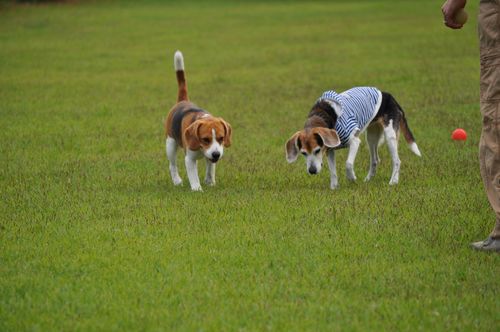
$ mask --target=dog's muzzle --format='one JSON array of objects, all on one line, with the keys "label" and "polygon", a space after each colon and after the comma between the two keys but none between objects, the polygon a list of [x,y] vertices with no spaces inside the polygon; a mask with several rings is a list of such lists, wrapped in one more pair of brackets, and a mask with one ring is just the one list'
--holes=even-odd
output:
[{"label": "dog's muzzle", "polygon": [[314,166],[310,166],[308,170],[309,174],[314,175],[318,173],[317,168]]},{"label": "dog's muzzle", "polygon": [[219,152],[213,152],[212,154],[212,158],[208,159],[213,163],[215,163],[220,159],[220,155],[221,156]]}]

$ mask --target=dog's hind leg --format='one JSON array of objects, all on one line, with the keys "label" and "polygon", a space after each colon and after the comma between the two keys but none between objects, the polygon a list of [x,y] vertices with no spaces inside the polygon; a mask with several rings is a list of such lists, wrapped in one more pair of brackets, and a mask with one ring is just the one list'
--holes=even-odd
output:
[{"label": "dog's hind leg", "polygon": [[399,179],[400,163],[401,163],[398,155],[398,142],[397,127],[395,128],[393,124],[393,119],[389,119],[388,124],[384,128],[384,135],[387,142],[389,151],[392,159],[392,166],[393,166],[391,178],[389,184],[394,185],[398,183]]},{"label": "dog's hind leg", "polygon": [[336,171],[335,153],[334,149],[328,149],[327,152],[327,156],[330,173],[330,188],[333,190],[337,188],[338,188],[338,179]]},{"label": "dog's hind leg", "polygon": [[367,128],[366,137],[369,148],[370,156],[370,166],[369,171],[365,179],[365,183],[375,176],[376,172],[377,165],[381,162],[378,153],[378,149],[379,143],[383,136],[383,127],[378,123],[374,123]]},{"label": "dog's hind leg", "polygon": [[179,185],[183,182],[179,175],[178,172],[176,161],[177,155],[177,145],[176,141],[172,138],[171,137],[167,137],[166,142],[166,151],[167,157],[169,161],[169,168],[171,177],[174,184],[175,185]]}]

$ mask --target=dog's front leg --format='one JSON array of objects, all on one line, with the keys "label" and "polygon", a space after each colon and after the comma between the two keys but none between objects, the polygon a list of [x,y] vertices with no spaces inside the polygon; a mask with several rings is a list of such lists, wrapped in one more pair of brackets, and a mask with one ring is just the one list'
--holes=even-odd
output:
[{"label": "dog's front leg", "polygon": [[349,149],[348,156],[346,162],[346,175],[349,180],[354,181],[356,180],[356,176],[354,170],[354,164],[361,140],[357,137],[357,134],[354,134],[349,141]]},{"label": "dog's front leg", "polygon": [[185,164],[189,181],[191,186],[191,190],[194,191],[202,191],[202,187],[201,187],[198,175],[197,166],[196,156],[196,152],[191,150],[187,149],[185,159]]},{"label": "dog's front leg", "polygon": [[216,165],[209,160],[207,158],[206,163],[206,172],[205,183],[211,186],[215,185],[215,167]]},{"label": "dog's front leg", "polygon": [[338,179],[336,169],[335,153],[334,149],[328,149],[327,152],[327,156],[330,173],[330,188],[333,190],[337,188],[338,188]]}]

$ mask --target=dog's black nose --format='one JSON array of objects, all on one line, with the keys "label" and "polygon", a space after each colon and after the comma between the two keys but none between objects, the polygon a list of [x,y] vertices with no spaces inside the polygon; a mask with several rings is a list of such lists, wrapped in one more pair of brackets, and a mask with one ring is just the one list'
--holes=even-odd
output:
[{"label": "dog's black nose", "polygon": [[212,153],[212,157],[214,160],[218,160],[220,157],[220,152],[217,151]]},{"label": "dog's black nose", "polygon": [[308,170],[310,174],[317,174],[317,168],[314,166],[310,166]]}]

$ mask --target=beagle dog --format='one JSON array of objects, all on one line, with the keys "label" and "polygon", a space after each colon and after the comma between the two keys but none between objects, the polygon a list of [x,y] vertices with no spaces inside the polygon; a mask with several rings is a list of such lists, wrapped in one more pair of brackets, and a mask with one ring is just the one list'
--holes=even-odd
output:
[{"label": "beagle dog", "polygon": [[197,159],[206,158],[206,172],[205,183],[209,185],[215,185],[215,165],[223,155],[224,147],[231,146],[232,129],[230,125],[221,118],[215,117],[188,100],[187,85],[185,76],[183,54],[178,50],[174,56],[174,65],[176,73],[178,85],[178,93],[177,102],[170,111],[165,123],[166,139],[166,153],[170,164],[169,167],[171,177],[174,185],[179,185],[183,182],[179,175],[176,163],[177,150],[179,146],[185,150],[185,162],[187,173],[192,191],[202,191],[198,175],[197,166]]},{"label": "beagle dog", "polygon": [[325,92],[315,103],[310,111],[303,130],[296,132],[287,142],[285,147],[287,160],[290,164],[295,161],[299,153],[305,156],[308,174],[318,174],[321,170],[324,152],[326,152],[330,174],[330,186],[332,190],[338,187],[335,158],[335,150],[347,147],[349,148],[346,164],[346,173],[348,180],[355,181],[354,163],[361,140],[358,136],[365,131],[370,154],[370,168],[364,181],[368,181],[375,175],[377,166],[380,161],[378,154],[378,147],[386,139],[392,160],[392,173],[389,184],[394,185],[399,182],[400,161],[397,150],[398,146],[399,130],[401,130],[409,146],[410,150],[418,156],[421,154],[406,120],[403,110],[392,95],[372,87],[358,87],[339,93],[332,90]]}]

